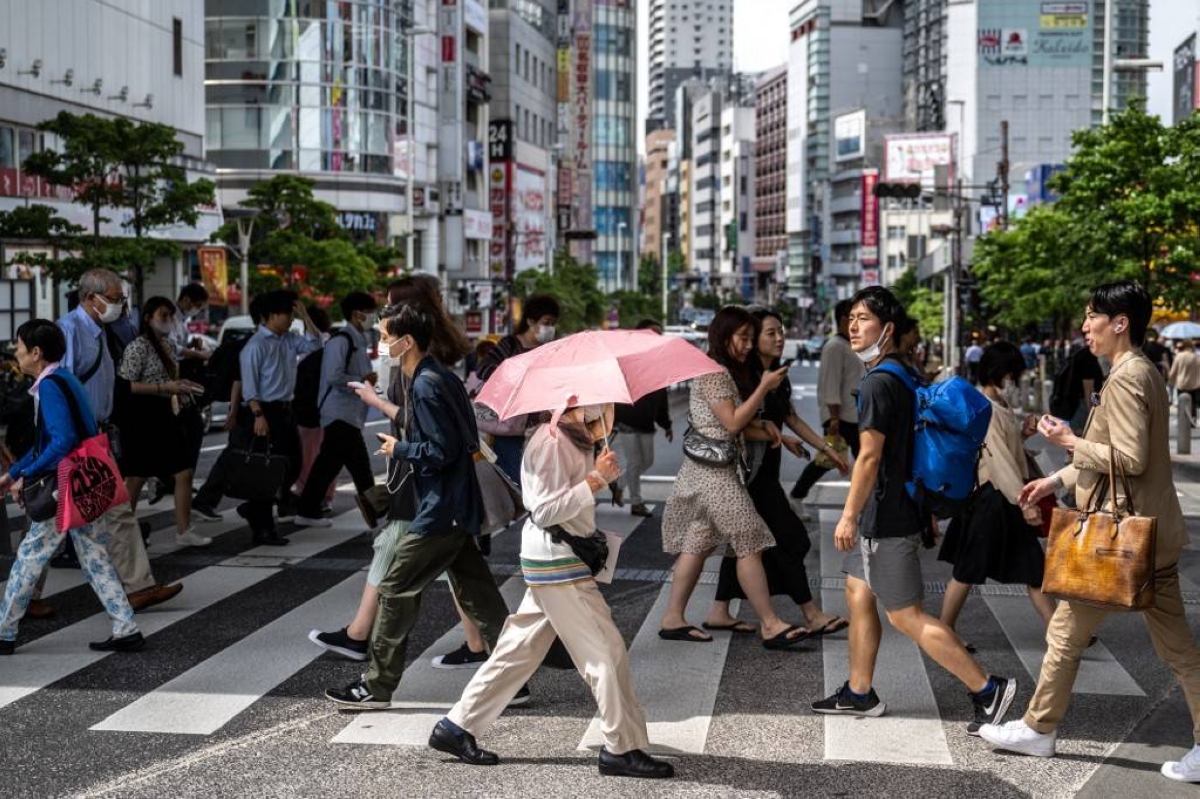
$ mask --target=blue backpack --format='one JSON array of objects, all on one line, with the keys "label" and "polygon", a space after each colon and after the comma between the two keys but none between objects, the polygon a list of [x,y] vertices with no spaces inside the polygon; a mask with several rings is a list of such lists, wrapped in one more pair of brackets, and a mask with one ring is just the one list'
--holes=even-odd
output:
[{"label": "blue backpack", "polygon": [[915,394],[915,430],[912,467],[907,489],[924,516],[930,514],[943,519],[952,518],[962,513],[976,485],[977,465],[991,419],[992,409],[990,401],[965,379],[958,377],[930,385],[897,361],[884,361],[871,371],[884,371],[901,379]]}]

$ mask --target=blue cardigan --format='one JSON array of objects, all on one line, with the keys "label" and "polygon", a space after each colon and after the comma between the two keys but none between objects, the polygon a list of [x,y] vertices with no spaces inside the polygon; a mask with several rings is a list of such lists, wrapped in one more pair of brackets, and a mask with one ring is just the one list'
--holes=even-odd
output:
[{"label": "blue cardigan", "polygon": [[[24,477],[35,477],[56,470],[60,462],[85,439],[97,435],[97,425],[89,402],[83,386],[75,376],[65,369],[60,369],[53,372],[54,379],[44,378],[38,387],[39,412],[37,416],[37,443],[9,469],[9,474],[14,480]],[[64,382],[74,397],[86,429],[83,436],[76,428],[68,401],[60,386],[58,380]]]}]

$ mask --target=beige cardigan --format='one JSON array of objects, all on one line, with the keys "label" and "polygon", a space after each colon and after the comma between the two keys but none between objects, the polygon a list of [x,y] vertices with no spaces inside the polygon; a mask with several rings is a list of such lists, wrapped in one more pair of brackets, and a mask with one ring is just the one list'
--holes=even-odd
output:
[{"label": "beige cardigan", "polygon": [[1016,505],[1018,495],[1028,480],[1029,472],[1023,444],[1021,426],[1012,410],[1005,403],[989,398],[992,404],[992,414],[985,440],[985,446],[978,467],[978,481],[980,485],[990,481],[1009,503]]}]

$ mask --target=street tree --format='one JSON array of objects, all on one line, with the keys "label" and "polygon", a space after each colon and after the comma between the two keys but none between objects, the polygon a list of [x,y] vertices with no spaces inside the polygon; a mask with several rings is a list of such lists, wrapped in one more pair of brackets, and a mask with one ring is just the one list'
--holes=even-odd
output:
[{"label": "street tree", "polygon": [[928,338],[941,335],[944,327],[944,293],[926,286],[920,285],[915,268],[909,268],[892,287],[892,291],[905,308],[908,314],[918,322],[922,336]]},{"label": "street tree", "polygon": [[594,265],[581,264],[573,256],[559,251],[555,256],[555,265],[553,273],[537,270],[526,270],[518,274],[513,282],[513,291],[516,297],[523,299],[533,294],[547,294],[556,298],[560,304],[562,312],[557,327],[563,335],[598,326],[603,318],[607,305],[605,296],[599,287],[599,274]]}]

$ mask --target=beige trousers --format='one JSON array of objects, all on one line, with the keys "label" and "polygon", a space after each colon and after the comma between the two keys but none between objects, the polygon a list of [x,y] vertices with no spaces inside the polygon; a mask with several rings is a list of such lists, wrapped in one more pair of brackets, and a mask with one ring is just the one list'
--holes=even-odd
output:
[{"label": "beige trousers", "polygon": [[593,693],[599,709],[604,747],[614,755],[649,747],[644,714],[633,690],[628,654],[622,637],[612,619],[610,610],[593,579],[569,583],[528,588],[518,610],[508,617],[493,653],[475,675],[447,718],[474,736],[482,735],[505,709],[511,699],[540,666],[557,633]]},{"label": "beige trousers", "polygon": [[[1025,724],[1044,735],[1056,729],[1067,709],[1082,654],[1096,629],[1112,611],[1077,602],[1061,601],[1046,631],[1047,650],[1036,689],[1024,718]],[[1172,671],[1181,685],[1193,719],[1195,743],[1200,744],[1200,653],[1185,615],[1176,564],[1155,573],[1156,607],[1143,613],[1156,653]]]},{"label": "beige trousers", "polygon": [[136,516],[129,503],[123,503],[112,508],[103,518],[103,523],[107,524],[108,530],[107,548],[109,555],[127,593],[131,593],[151,587],[156,584]]}]

